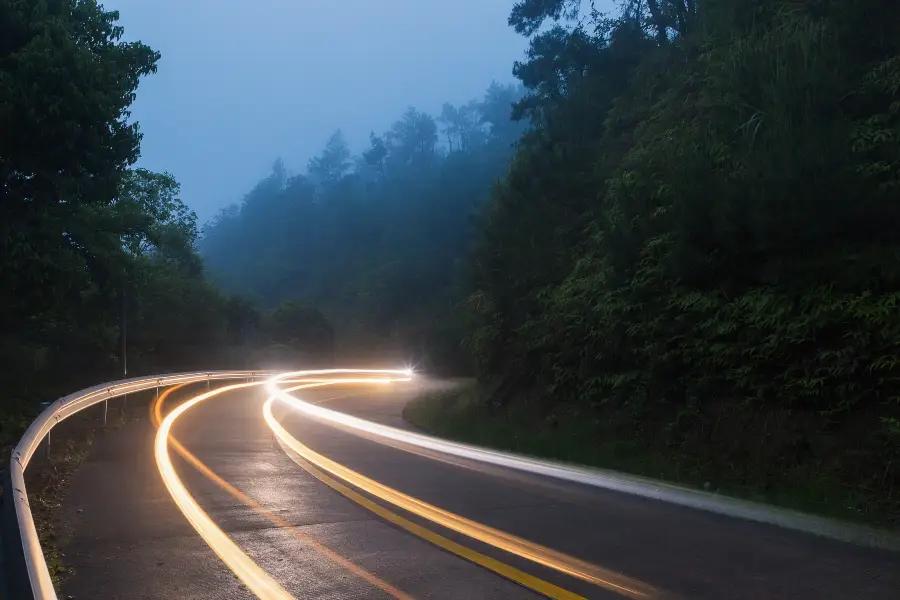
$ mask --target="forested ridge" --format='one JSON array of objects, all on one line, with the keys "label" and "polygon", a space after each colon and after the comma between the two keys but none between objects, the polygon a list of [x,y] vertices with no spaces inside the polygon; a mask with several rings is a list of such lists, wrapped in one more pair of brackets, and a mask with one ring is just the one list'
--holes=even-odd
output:
[{"label": "forested ridge", "polygon": [[[530,60],[516,71],[530,92],[518,108],[535,123],[504,182],[493,195],[470,267],[470,291],[464,303],[471,323],[467,339],[482,378],[498,382],[491,403],[502,406],[529,389],[546,415],[579,414],[596,418],[598,438],[625,439],[627,452],[655,452],[715,485],[771,490],[809,481],[832,500],[845,497],[862,515],[895,521],[900,515],[897,460],[900,456],[900,316],[898,312],[898,195],[900,179],[900,7],[896,2],[841,0],[650,0],[625,3],[617,17],[584,19],[582,27],[551,29],[532,38]],[[576,2],[524,0],[515,5],[509,22],[521,33],[533,34],[541,23],[576,7]]]},{"label": "forested ridge", "polygon": [[[575,0],[522,0],[513,4],[509,24],[531,40],[527,57],[513,68],[525,91],[510,111],[524,134],[507,163],[482,146],[438,145],[442,130],[452,137],[455,124],[407,113],[387,136],[377,136],[355,172],[331,186],[322,168],[341,145],[337,136],[298,180],[276,173],[207,231],[208,262],[213,270],[228,257],[242,266],[222,269],[262,297],[298,296],[382,333],[405,327],[420,341],[440,316],[463,330],[444,341],[460,341],[485,388],[485,416],[527,408],[542,422],[594,422],[598,445],[614,439],[624,452],[666,455],[687,480],[710,481],[715,487],[778,491],[800,481],[868,516],[895,521],[898,515],[898,462],[900,447],[900,319],[898,315],[898,193],[900,181],[900,5],[884,0],[627,0],[613,14],[601,15]],[[264,232],[285,216],[294,180],[306,183],[302,206],[315,206],[316,190],[326,189],[315,217],[283,219],[291,233],[269,235],[261,250],[215,250],[224,231],[265,212],[262,197],[283,199]],[[415,146],[433,161],[434,180],[410,158]],[[420,144],[399,141],[421,121]],[[393,167],[382,171],[380,157],[398,157]]]},{"label": "forested ridge", "polygon": [[548,432],[574,422],[590,428],[594,446],[612,446],[622,455],[663,457],[682,480],[773,494],[802,482],[812,492],[879,522],[896,522],[900,513],[900,237],[900,4],[890,0],[626,0],[611,14],[599,14],[580,0],[520,0],[511,4],[509,25],[530,40],[527,55],[512,67],[518,85],[490,84],[483,97],[430,114],[411,107],[355,157],[338,129],[301,173],[291,173],[281,160],[242,200],[202,226],[181,200],[174,177],[136,168],[141,136],[128,111],[141,77],[154,73],[160,54],[143,44],[122,42],[116,14],[89,0],[0,1],[0,354],[4,361],[4,439],[15,437],[40,400],[122,374],[122,337],[127,331],[128,373],[260,365],[270,359],[251,350],[268,346],[305,350],[322,361],[366,350],[374,357],[404,358],[427,371],[477,375],[482,390],[474,419],[525,413]]},{"label": "forested ridge", "polygon": [[200,369],[258,366],[266,357],[255,356],[249,349],[277,343],[295,348],[331,348],[330,326],[316,310],[289,303],[270,313],[263,313],[240,298],[225,296],[206,280],[197,245],[200,233],[196,215],[181,200],[179,183],[170,175],[135,167],[142,136],[129,111],[141,78],[155,73],[160,54],[141,42],[125,42],[117,11],[106,10],[94,0],[52,0],[44,2],[0,0],[0,355],[3,396],[0,414],[0,447],[5,452],[39,410],[40,403],[100,382],[133,375]]},{"label": "forested ridge", "polygon": [[511,106],[523,96],[521,87],[494,83],[478,98],[457,106],[446,102],[436,117],[409,106],[386,132],[371,132],[369,146],[358,156],[353,156],[341,130],[336,131],[302,173],[290,173],[278,158],[270,175],[258,183],[239,203],[223,209],[204,230],[201,251],[214,281],[224,289],[251,299],[257,306],[270,308],[284,301],[297,301],[320,308],[336,326],[339,350],[343,356],[366,347],[378,359],[411,361],[430,370],[457,373],[471,371],[471,363],[458,344],[464,333],[456,306],[462,293],[459,263],[470,245],[473,216],[489,195],[492,183],[504,174],[516,143],[527,124],[510,120]]}]

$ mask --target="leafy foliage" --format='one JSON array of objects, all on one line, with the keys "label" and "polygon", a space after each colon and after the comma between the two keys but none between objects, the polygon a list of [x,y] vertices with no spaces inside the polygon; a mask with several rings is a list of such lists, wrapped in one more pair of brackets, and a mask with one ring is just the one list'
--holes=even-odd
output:
[{"label": "leafy foliage", "polygon": [[592,25],[556,26],[537,34],[545,19],[562,20],[576,3],[523,0],[514,7],[510,24],[533,37],[527,60],[515,68],[529,92],[517,108],[537,122],[483,214],[480,238],[470,262],[467,341],[482,377],[504,381],[492,402],[503,406],[521,389],[544,389],[547,411],[595,412],[647,447],[673,448],[711,476],[761,488],[784,485],[797,470],[815,471],[837,487],[850,487],[866,498],[865,510],[882,518],[896,518],[900,440],[897,436],[899,362],[897,192],[900,112],[900,15],[896,6],[878,2],[829,1],[626,2],[616,19],[593,14]]},{"label": "leafy foliage", "polygon": [[353,160],[339,131],[333,135],[320,155],[309,162],[306,174],[290,175],[278,160],[269,176],[257,184],[239,205],[225,209],[206,227],[200,248],[213,279],[226,291],[259,298],[263,306],[272,308],[284,301],[320,307],[338,327],[337,338],[341,346],[389,347],[420,363],[451,370],[468,368],[458,344],[464,332],[454,309],[457,298],[456,262],[464,255],[470,240],[468,218],[488,195],[493,181],[503,176],[515,143],[526,125],[510,121],[513,103],[522,95],[516,87],[491,84],[483,99],[456,106],[445,104],[439,120],[410,106],[385,133],[370,135],[370,147]]},{"label": "leafy foliage", "polygon": [[[289,173],[280,159],[238,206],[227,207],[201,233],[172,176],[134,168],[141,136],[128,111],[141,77],[154,72],[160,55],[141,43],[124,43],[116,15],[91,0],[0,1],[0,328],[3,383],[14,400],[36,397],[35,381],[65,386],[122,372],[117,355],[127,322],[130,371],[226,365],[254,345],[329,356],[345,345],[400,348],[429,367],[476,370],[494,391],[486,408],[500,415],[524,395],[551,420],[564,413],[568,422],[602,423],[604,435],[626,439],[629,451],[664,456],[721,485],[777,490],[803,474],[860,499],[859,510],[882,520],[897,520],[900,457],[900,247],[896,238],[900,213],[900,5],[884,0],[623,0],[616,15],[603,15],[572,0],[517,0],[508,23],[531,40],[527,55],[512,67],[523,86],[490,85],[482,99],[443,107],[438,118],[410,107],[356,158],[338,130],[302,174]],[[21,409],[2,414],[3,436],[23,426]]]},{"label": "leafy foliage", "polygon": [[114,201],[124,169],[137,159],[140,136],[136,126],[127,122],[128,110],[140,77],[155,71],[158,54],[143,44],[121,42],[122,29],[115,24],[118,13],[104,10],[94,1],[14,2],[4,0],[0,5],[0,22],[4,23],[0,41],[0,200],[0,304],[4,307],[0,321],[3,332],[21,331],[25,338],[41,337],[47,319],[60,319],[93,277],[108,278],[109,257],[86,250],[98,220],[104,220],[103,210]]},{"label": "leafy foliage", "polygon": [[131,167],[138,157],[141,137],[137,124],[129,121],[129,110],[141,77],[155,72],[159,54],[140,42],[123,42],[117,12],[104,10],[95,0],[0,1],[0,168],[0,350],[4,401],[0,415],[0,446],[7,447],[19,434],[37,408],[36,402],[100,381],[120,378],[124,370],[121,347],[126,343],[128,374],[238,365],[245,357],[224,352],[228,345],[247,344],[262,321],[248,301],[225,297],[205,280],[197,248],[199,233],[196,216],[179,198],[179,185],[171,176]]}]

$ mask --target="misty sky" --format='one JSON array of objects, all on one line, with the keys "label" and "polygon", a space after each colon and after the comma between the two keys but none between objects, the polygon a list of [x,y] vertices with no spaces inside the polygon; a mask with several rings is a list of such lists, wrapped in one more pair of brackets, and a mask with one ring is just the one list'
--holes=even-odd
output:
[{"label": "misty sky", "polygon": [[275,158],[281,156],[290,170],[300,171],[336,128],[342,128],[355,153],[366,145],[370,130],[384,131],[410,104],[435,115],[445,101],[461,103],[480,96],[493,79],[503,83],[512,82],[512,62],[523,57],[528,42],[506,25],[512,0],[343,0],[336,2],[297,0],[254,0],[250,2],[199,0],[105,0],[106,8],[119,10],[127,39],[139,39],[162,53],[158,74],[143,79],[132,111],[144,134],[140,167],[173,173],[182,185],[182,197],[205,223],[223,206],[237,201],[262,177],[267,175]]}]

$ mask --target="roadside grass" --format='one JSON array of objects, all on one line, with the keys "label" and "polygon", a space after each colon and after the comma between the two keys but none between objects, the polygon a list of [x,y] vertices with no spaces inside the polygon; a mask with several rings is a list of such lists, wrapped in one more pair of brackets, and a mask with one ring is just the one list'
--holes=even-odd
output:
[{"label": "roadside grass", "polygon": [[841,486],[829,480],[819,469],[808,466],[773,475],[771,466],[751,461],[742,465],[704,462],[675,449],[665,449],[633,439],[624,439],[594,416],[581,414],[547,416],[527,401],[512,403],[501,410],[491,410],[484,400],[484,392],[477,384],[471,383],[455,389],[427,395],[410,403],[403,411],[404,420],[430,434],[449,439],[526,455],[605,469],[656,479],[684,486],[845,521],[896,529],[898,517],[875,502],[871,495]]}]

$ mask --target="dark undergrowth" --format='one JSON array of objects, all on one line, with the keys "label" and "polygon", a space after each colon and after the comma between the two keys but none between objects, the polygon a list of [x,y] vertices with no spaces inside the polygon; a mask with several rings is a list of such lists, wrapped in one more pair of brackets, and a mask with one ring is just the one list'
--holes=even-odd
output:
[{"label": "dark undergrowth", "polygon": [[[641,426],[641,436],[614,424],[599,413],[558,412],[548,416],[545,403],[523,396],[501,408],[493,408],[483,387],[473,384],[454,390],[430,395],[410,404],[404,411],[404,419],[426,432],[446,438],[533,456],[608,469],[657,479],[740,498],[833,518],[885,527],[896,527],[898,520],[898,490],[884,493],[841,485],[833,475],[834,466],[821,460],[803,459],[789,469],[771,459],[766,436],[758,433],[757,426],[738,415],[722,416],[713,437],[698,431],[692,436],[698,440],[705,438],[709,445],[702,448],[688,442],[676,448],[668,444],[665,427],[646,423]],[[756,452],[744,452],[744,460],[738,462],[730,449],[735,446],[752,447],[745,439],[757,434]],[[769,427],[775,427],[776,416],[770,416]]]}]

